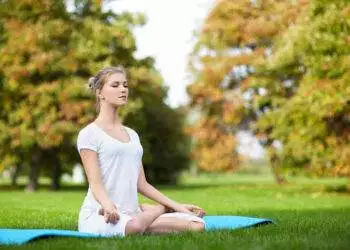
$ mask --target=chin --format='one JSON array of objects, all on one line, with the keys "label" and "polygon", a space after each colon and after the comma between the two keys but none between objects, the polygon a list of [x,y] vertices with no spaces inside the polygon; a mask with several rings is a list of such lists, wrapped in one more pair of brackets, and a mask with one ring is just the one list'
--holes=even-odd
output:
[{"label": "chin", "polygon": [[127,101],[123,102],[121,102],[114,105],[118,106],[123,106],[127,104]]}]

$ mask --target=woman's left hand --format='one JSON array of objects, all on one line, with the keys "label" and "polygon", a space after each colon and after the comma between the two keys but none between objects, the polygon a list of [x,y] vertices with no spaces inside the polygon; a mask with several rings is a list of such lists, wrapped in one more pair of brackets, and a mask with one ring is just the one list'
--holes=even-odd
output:
[{"label": "woman's left hand", "polygon": [[187,213],[195,215],[199,217],[203,217],[206,213],[203,209],[195,205],[189,204],[180,204],[174,208],[174,211],[179,212]]}]

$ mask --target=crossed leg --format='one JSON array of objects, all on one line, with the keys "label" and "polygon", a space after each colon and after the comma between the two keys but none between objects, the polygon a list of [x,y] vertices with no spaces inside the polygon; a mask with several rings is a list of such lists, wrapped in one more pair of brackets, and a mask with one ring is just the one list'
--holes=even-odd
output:
[{"label": "crossed leg", "polygon": [[125,233],[127,235],[132,234],[153,233],[168,233],[172,232],[195,231],[204,231],[204,224],[200,222],[186,220],[184,219],[168,217],[158,217],[165,212],[165,207],[160,205],[155,206],[144,204],[141,205],[143,212],[139,213],[134,219],[128,222],[126,226]]},{"label": "crossed leg", "polygon": [[161,205],[157,205],[159,206],[154,206],[153,209],[148,209],[141,212],[137,215],[131,220],[127,222],[125,230],[125,235],[134,234],[140,234],[144,233],[147,228],[162,214],[166,211],[165,207]]},{"label": "crossed leg", "polygon": [[159,217],[147,228],[146,228],[145,232],[150,233],[168,233],[175,232],[194,231],[204,231],[204,225],[202,222],[192,221],[187,220],[178,218],[166,217]]}]

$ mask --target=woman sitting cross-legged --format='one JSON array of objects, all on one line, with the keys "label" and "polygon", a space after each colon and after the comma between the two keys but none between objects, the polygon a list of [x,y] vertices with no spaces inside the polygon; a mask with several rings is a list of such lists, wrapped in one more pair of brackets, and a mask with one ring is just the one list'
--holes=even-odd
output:
[{"label": "woman sitting cross-legged", "polygon": [[[107,235],[116,235],[123,236],[132,234],[153,233],[161,233],[204,230],[204,222],[202,218],[205,213],[201,208],[194,205],[176,203],[164,195],[154,187],[148,183],[145,177],[142,161],[143,149],[137,132],[133,129],[122,124],[117,115],[117,109],[127,103],[128,97],[128,84],[125,71],[122,67],[109,67],[99,71],[97,75],[89,79],[89,85],[96,95],[98,116],[90,123],[80,130],[77,139],[77,146],[89,184],[88,190],[80,210],[78,225],[79,231]],[[158,203],[158,205],[149,205],[145,204],[139,205],[138,200],[138,192]]]}]

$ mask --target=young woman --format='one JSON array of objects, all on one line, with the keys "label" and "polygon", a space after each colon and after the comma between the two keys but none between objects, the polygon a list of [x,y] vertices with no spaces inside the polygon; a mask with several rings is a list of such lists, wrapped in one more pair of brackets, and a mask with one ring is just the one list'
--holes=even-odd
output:
[{"label": "young woman", "polygon": [[[96,76],[89,79],[89,87],[96,93],[98,114],[95,120],[80,130],[77,139],[77,146],[89,183],[89,187],[80,211],[78,225],[79,231],[84,232],[96,233],[104,235],[116,235],[123,236],[132,234],[179,232],[188,230],[195,231],[204,231],[204,222],[202,218],[205,213],[201,208],[194,205],[177,203],[167,197],[146,181],[142,162],[143,148],[140,142],[138,134],[135,130],[122,124],[117,115],[117,109],[127,103],[128,97],[128,84],[125,71],[122,67],[110,67],[100,70]],[[158,203],[158,205],[138,204],[138,192]]]}]

